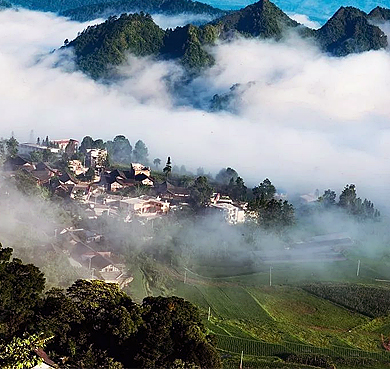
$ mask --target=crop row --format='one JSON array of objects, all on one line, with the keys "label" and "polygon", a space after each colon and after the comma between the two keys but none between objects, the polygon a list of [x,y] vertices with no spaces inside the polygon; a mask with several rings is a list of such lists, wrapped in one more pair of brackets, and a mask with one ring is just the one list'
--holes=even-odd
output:
[{"label": "crop row", "polygon": [[221,335],[217,334],[217,347],[222,350],[233,353],[240,353],[243,351],[246,355],[257,356],[279,356],[282,354],[302,354],[309,355],[313,354],[326,355],[332,357],[363,358],[369,358],[381,360],[390,360],[390,354],[385,353],[377,353],[367,352],[336,346],[332,346],[329,348],[323,348],[300,344],[289,342],[283,342],[283,344],[275,344],[259,341],[246,339],[230,336]]}]

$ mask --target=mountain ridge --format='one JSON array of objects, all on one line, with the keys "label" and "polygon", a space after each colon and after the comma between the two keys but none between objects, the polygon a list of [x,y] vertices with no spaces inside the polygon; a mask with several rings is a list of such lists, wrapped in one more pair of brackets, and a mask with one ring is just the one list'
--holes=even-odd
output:
[{"label": "mountain ridge", "polygon": [[[137,56],[153,55],[166,59],[179,59],[188,71],[198,71],[213,64],[213,57],[205,50],[204,46],[213,44],[217,41],[229,40],[237,35],[251,37],[280,40],[286,31],[296,30],[301,36],[313,39],[323,51],[335,56],[345,56],[349,54],[381,49],[388,46],[387,38],[381,29],[371,23],[371,18],[378,14],[378,9],[371,16],[354,7],[342,7],[318,30],[311,30],[288,17],[285,13],[269,0],[261,0],[240,10],[223,16],[207,24],[200,27],[189,25],[182,27],[177,27],[173,30],[163,30],[155,24],[150,16],[140,15],[136,23],[146,22],[149,26],[140,28],[143,32],[137,33],[133,28],[132,22],[136,19],[125,15],[119,17],[112,17],[101,25],[90,27],[66,46],[75,48],[76,62],[83,70],[95,78],[105,77],[105,70],[111,66],[119,65],[125,58],[125,53],[130,52]],[[114,23],[119,21],[122,25],[129,22],[120,32]],[[98,41],[102,36],[105,40],[104,48]],[[381,15],[387,16],[387,12],[381,11]],[[157,45],[148,45],[153,40]],[[145,45],[145,50],[141,50],[141,45]],[[80,47],[80,43],[85,44],[91,44]],[[132,41],[133,36],[136,41]]]},{"label": "mountain ridge", "polygon": [[212,16],[219,17],[230,12],[228,12],[197,1],[185,0],[116,0],[116,1],[96,3],[62,11],[60,15],[68,17],[74,20],[82,22],[104,17],[107,18],[113,15],[120,15],[124,13],[130,13],[143,11],[149,13],[160,13],[168,15],[173,15],[185,13],[198,14],[206,14]]}]

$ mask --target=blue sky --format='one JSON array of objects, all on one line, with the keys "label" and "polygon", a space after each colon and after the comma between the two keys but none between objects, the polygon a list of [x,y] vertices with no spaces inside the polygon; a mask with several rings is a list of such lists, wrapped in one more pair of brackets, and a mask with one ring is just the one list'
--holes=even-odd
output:
[{"label": "blue sky", "polygon": [[[274,0],[273,2],[277,5],[284,11],[290,13],[294,13],[307,15],[311,19],[323,23],[342,6],[354,6],[368,12],[377,6],[388,7],[390,8],[390,0],[328,0],[324,1],[310,0]],[[252,3],[254,1],[246,0],[203,0],[202,2],[224,9],[237,9],[243,7]]]}]

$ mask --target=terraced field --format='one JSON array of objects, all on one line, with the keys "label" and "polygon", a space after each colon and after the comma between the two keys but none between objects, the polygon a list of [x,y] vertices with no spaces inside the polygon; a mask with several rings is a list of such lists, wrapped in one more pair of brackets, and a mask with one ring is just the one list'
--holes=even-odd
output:
[{"label": "terraced field", "polygon": [[[343,358],[379,360],[375,365],[371,363],[372,367],[381,367],[383,360],[390,362],[390,355],[384,350],[381,339],[381,333],[386,337],[390,337],[390,317],[382,317],[374,319],[304,290],[297,282],[302,280],[308,283],[323,281],[330,283],[351,282],[369,282],[375,285],[375,278],[382,275],[370,267],[362,268],[360,277],[356,277],[356,262],[347,260],[343,262],[345,269],[340,268],[340,264],[331,263],[325,268],[320,268],[315,265],[276,265],[272,271],[273,286],[269,286],[269,270],[250,274],[241,273],[235,276],[219,277],[201,276],[189,270],[167,270],[170,280],[170,294],[182,297],[197,305],[200,309],[206,326],[217,338],[219,349],[226,354],[226,367],[230,366],[232,358],[244,351],[247,356],[245,368],[256,367],[297,367],[291,363],[281,362],[275,355],[286,354],[323,355]],[[142,296],[146,293],[145,283],[148,279],[143,275],[137,289]],[[337,365],[337,367],[349,368],[354,366]],[[208,320],[209,308],[211,314]]]}]

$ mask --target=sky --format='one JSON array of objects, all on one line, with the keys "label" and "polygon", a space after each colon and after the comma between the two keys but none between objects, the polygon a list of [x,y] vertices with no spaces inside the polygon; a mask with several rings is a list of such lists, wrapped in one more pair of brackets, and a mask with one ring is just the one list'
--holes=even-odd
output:
[{"label": "sky", "polygon": [[[380,6],[390,8],[390,0],[320,0],[273,0],[273,2],[285,12],[293,14],[304,14],[313,21],[324,23],[328,19],[342,6],[354,6],[366,12],[370,12],[375,6]],[[238,9],[255,2],[251,0],[204,0],[203,2],[222,9]]]},{"label": "sky", "polygon": [[[321,53],[315,46],[291,34],[284,43],[244,39],[219,45],[209,50],[217,60],[215,66],[207,70],[178,92],[176,87],[183,75],[181,67],[173,62],[136,58],[129,55],[128,62],[119,69],[124,78],[120,83],[105,85],[93,81],[75,69],[72,54],[68,51],[56,51],[66,38],[72,39],[87,26],[47,13],[7,10],[0,13],[0,109],[1,113],[0,136],[9,137],[13,130],[18,141],[26,141],[33,129],[36,137],[65,138],[72,137],[80,140],[86,135],[108,140],[119,134],[125,134],[133,144],[141,138],[149,148],[151,158],[160,157],[164,163],[167,156],[171,156],[173,163],[195,170],[199,167],[214,173],[227,166],[234,167],[250,187],[269,177],[276,186],[284,191],[305,193],[330,188],[340,192],[346,183],[356,183],[359,195],[387,205],[389,198],[390,107],[388,100],[390,89],[390,54],[385,50],[365,53],[342,58],[333,58]],[[228,92],[232,85],[239,83],[230,112],[211,113],[205,109],[214,95]]]}]

